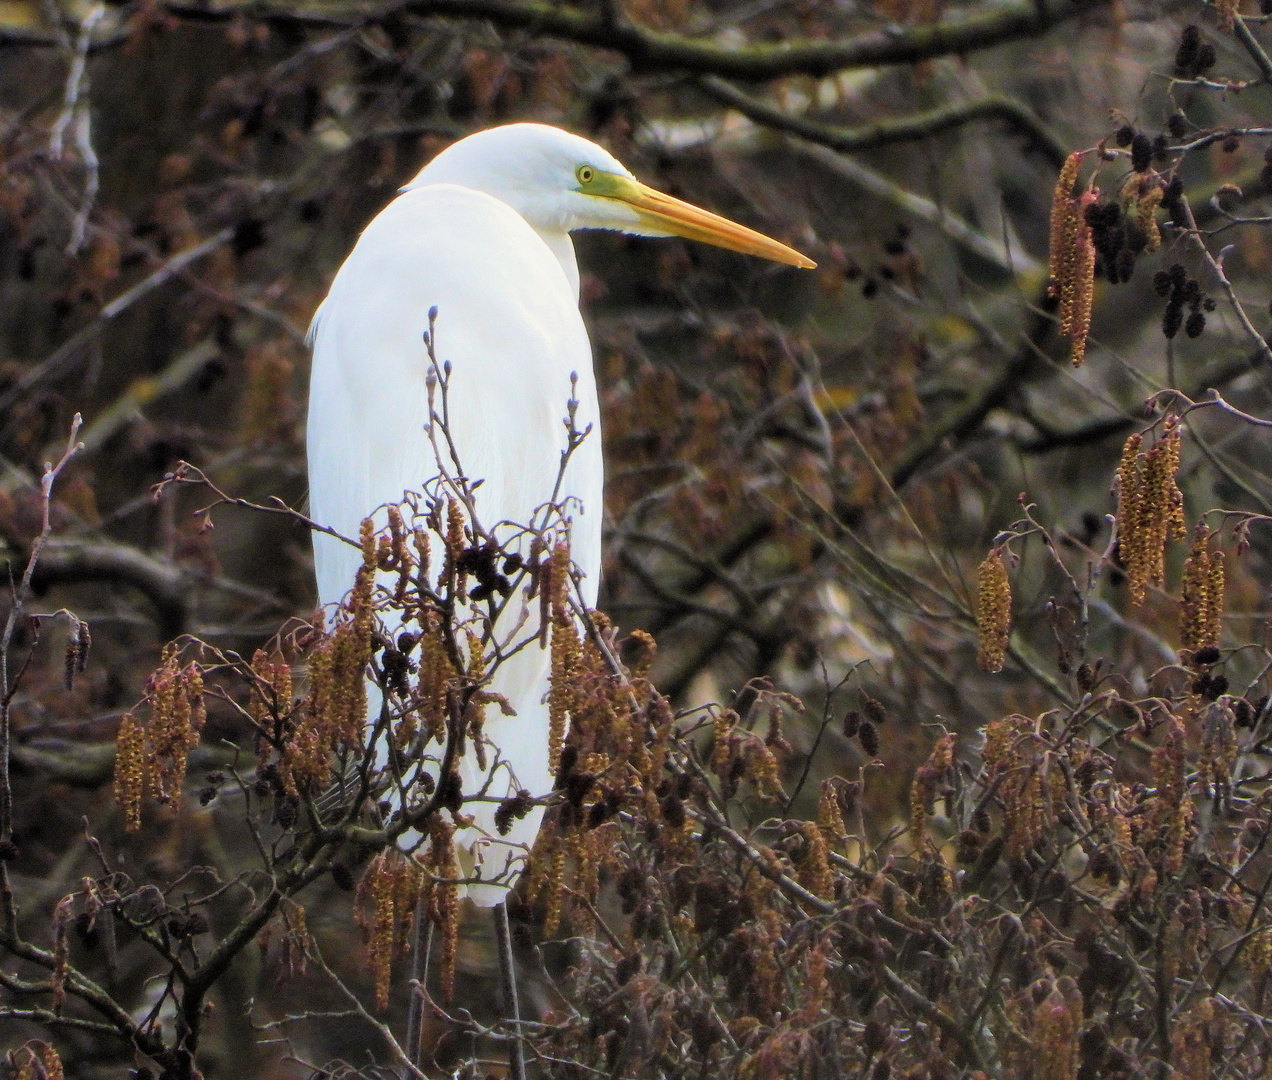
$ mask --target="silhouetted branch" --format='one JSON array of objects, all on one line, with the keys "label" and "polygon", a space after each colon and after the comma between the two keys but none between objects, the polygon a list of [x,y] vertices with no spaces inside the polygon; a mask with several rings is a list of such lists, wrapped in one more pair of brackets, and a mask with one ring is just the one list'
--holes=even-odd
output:
[{"label": "silhouetted branch", "polygon": [[746,93],[718,77],[708,75],[697,82],[698,87],[716,101],[740,112],[756,123],[793,134],[841,153],[864,150],[931,137],[982,120],[1001,121],[1030,140],[1057,170],[1067,157],[1067,150],[1034,112],[1018,100],[1002,95],[992,95],[973,102],[959,103],[850,128],[824,124],[791,114]]},{"label": "silhouetted branch", "polygon": [[[200,576],[175,563],[157,558],[129,545],[106,540],[57,539],[46,546],[32,579],[33,586],[41,590],[60,584],[85,581],[102,581],[131,586],[141,592],[153,605],[159,618],[161,633],[169,638],[184,632],[195,590],[200,586],[243,595],[245,587],[223,579]],[[265,593],[251,589],[247,598],[277,606],[279,602]]]},{"label": "silhouetted branch", "polygon": [[[266,3],[217,7],[177,3],[165,4],[166,11],[192,21],[228,21],[250,15],[265,21],[321,28],[375,23],[389,16],[403,14],[490,22],[495,27],[565,40],[623,55],[635,72],[677,71],[756,81],[798,74],[823,76],[847,69],[909,63],[984,49],[1010,41],[1034,37],[1101,4],[1056,0],[1033,0],[1002,5],[986,5],[973,13],[927,25],[872,30],[838,42],[809,40],[730,47],[686,35],[653,30],[593,12],[535,0],[405,0],[374,11],[350,5],[346,14],[333,6],[319,12]],[[58,42],[49,32],[13,31],[0,43],[51,46]]]}]

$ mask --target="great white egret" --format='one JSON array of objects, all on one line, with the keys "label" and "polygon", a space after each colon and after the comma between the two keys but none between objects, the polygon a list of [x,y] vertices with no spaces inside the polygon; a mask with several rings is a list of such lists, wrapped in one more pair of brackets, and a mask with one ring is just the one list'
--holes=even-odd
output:
[{"label": "great white egret", "polygon": [[[682,236],[795,266],[813,267],[811,260],[770,238],[645,186],[601,146],[554,127],[524,123],[490,129],[460,140],[439,154],[371,221],[340,270],[315,317],[308,423],[308,454],[311,516],[346,536],[357,536],[361,519],[419,489],[438,470],[428,435],[427,353],[422,340],[436,306],[438,362],[450,362],[449,425],[466,475],[483,480],[475,502],[484,521],[528,523],[552,494],[567,433],[561,421],[576,373],[577,423],[594,429],[570,460],[559,497],[572,505],[571,554],[584,575],[584,601],[594,604],[600,568],[603,482],[598,408],[590,345],[578,307],[579,275],[570,233],[579,229],[605,229],[646,236]],[[541,797],[553,788],[548,765],[548,653],[529,647],[500,667],[490,688],[510,701],[517,715],[489,720],[486,732],[512,768],[490,795],[500,799],[524,788]],[[493,844],[527,850],[539,830],[542,808],[515,822],[507,838],[497,835],[493,802],[464,804],[476,821],[457,840],[488,879],[502,870],[507,859],[491,857]],[[333,606],[349,591],[361,559],[357,550],[326,535],[314,534],[316,572],[321,602]],[[513,874],[499,886],[471,885],[467,893],[482,907],[500,903]],[[460,764],[465,792],[481,785],[471,759]],[[537,625],[537,605],[531,605],[529,632]]]}]

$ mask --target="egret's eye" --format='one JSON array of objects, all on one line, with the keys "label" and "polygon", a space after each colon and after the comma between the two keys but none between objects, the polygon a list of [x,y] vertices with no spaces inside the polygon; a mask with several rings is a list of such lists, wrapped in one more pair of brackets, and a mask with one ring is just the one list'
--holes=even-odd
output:
[{"label": "egret's eye", "polygon": [[591,183],[595,177],[595,171],[592,167],[585,165],[580,165],[576,171],[576,176],[579,182],[585,185]]}]

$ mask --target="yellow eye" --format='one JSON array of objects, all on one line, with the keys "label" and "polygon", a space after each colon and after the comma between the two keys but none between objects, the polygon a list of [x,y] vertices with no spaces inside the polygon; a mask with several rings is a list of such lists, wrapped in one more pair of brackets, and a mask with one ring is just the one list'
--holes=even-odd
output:
[{"label": "yellow eye", "polygon": [[576,177],[581,184],[588,184],[592,182],[595,177],[595,172],[593,168],[585,165],[580,165],[576,171]]}]

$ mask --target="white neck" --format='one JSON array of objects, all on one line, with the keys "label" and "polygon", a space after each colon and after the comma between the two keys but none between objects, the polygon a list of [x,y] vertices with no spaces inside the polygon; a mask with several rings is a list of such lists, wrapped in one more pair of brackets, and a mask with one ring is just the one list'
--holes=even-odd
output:
[{"label": "white neck", "polygon": [[572,289],[577,304],[579,299],[580,287],[580,279],[575,250],[569,233],[564,231],[549,231],[535,228],[536,232],[556,257]]}]

